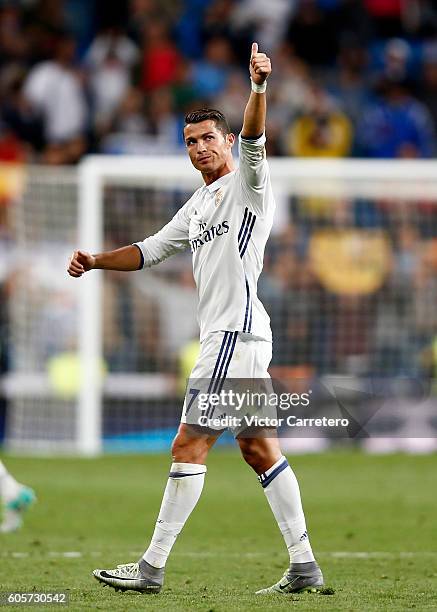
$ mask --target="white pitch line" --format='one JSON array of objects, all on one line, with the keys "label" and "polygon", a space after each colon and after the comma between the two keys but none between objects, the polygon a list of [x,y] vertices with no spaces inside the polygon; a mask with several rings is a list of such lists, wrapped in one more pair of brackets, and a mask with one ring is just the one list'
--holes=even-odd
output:
[{"label": "white pitch line", "polygon": [[83,554],[82,552],[74,551],[69,551],[61,553],[55,552],[50,552],[47,554],[51,557],[54,557],[61,556],[65,558],[80,558],[84,555]]},{"label": "white pitch line", "polygon": [[[381,551],[377,552],[353,551],[340,551],[326,552],[317,552],[317,557],[328,557],[342,559],[401,559],[431,557],[437,557],[437,551],[407,551],[393,552]],[[107,556],[109,552],[93,551],[86,552],[72,551],[53,551],[33,553],[9,551],[0,553],[0,558],[17,558],[44,557],[74,559],[88,557],[98,557]],[[233,553],[222,551],[218,552],[206,551],[188,551],[184,552],[174,552],[172,556],[200,558],[228,557],[237,558],[251,558],[264,557],[267,553],[262,551],[242,553]],[[142,554],[138,551],[131,551],[126,553],[114,551],[118,557],[137,558]]]},{"label": "white pitch line", "polygon": [[[425,551],[421,552],[417,551],[386,552],[344,551],[338,551],[328,552],[316,552],[316,557],[350,558],[374,559],[381,558],[394,559],[403,558],[426,557],[437,557],[437,551]],[[205,557],[225,556],[232,557],[262,557],[266,555],[266,552],[231,553],[225,552],[215,553],[211,551],[199,552],[201,551],[194,551],[190,552],[177,552],[173,553],[174,556]]]},{"label": "white pitch line", "polygon": [[318,553],[318,556],[328,556],[336,558],[367,558],[371,559],[384,558],[390,559],[403,558],[426,557],[432,557],[437,556],[437,551],[407,552],[409,551],[391,552],[364,552],[342,551],[335,552],[324,552]]}]

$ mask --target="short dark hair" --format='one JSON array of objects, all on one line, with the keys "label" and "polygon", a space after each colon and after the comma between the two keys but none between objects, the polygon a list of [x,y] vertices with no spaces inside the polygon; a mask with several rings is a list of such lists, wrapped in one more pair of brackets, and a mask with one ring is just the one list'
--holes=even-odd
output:
[{"label": "short dark hair", "polygon": [[211,120],[215,122],[217,128],[225,135],[229,134],[231,131],[228,123],[224,115],[219,110],[207,108],[202,108],[190,112],[186,114],[185,119],[185,126],[189,124],[198,123],[203,122],[201,121]]}]

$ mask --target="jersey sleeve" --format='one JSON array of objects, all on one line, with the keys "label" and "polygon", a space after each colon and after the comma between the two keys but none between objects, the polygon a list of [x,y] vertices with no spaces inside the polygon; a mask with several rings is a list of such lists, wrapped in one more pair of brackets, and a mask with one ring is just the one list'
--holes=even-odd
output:
[{"label": "jersey sleeve", "polygon": [[267,208],[270,200],[268,196],[270,178],[268,164],[266,158],[265,144],[266,140],[265,133],[256,139],[243,138],[240,133],[239,138],[239,165],[242,189],[244,194],[247,206],[257,215],[262,216],[267,212]]},{"label": "jersey sleeve", "polygon": [[142,263],[141,268],[150,267],[159,263],[172,255],[185,250],[189,247],[189,221],[188,208],[189,202],[187,202],[165,226],[155,234],[139,242],[133,244],[140,249],[142,256]]}]

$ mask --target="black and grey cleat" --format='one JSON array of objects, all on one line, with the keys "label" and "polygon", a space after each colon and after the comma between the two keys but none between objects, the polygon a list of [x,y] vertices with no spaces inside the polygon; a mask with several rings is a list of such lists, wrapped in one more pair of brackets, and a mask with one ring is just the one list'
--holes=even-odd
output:
[{"label": "black and grey cleat", "polygon": [[256,594],[265,595],[263,594],[277,593],[286,594],[308,592],[315,593],[319,592],[323,586],[323,575],[318,565],[315,561],[306,563],[292,564],[284,574],[280,581],[267,588],[257,591]]},{"label": "black and grey cleat", "polygon": [[114,569],[109,570],[97,569],[93,571],[94,577],[105,586],[109,586],[113,588],[117,591],[123,591],[132,590],[144,593],[155,594],[161,591],[164,581],[164,568],[154,568],[141,558],[140,562],[119,565]]}]

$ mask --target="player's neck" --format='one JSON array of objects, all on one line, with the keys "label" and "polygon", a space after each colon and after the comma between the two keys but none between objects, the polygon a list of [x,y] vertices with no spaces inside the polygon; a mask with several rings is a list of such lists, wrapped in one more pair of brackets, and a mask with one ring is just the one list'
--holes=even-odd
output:
[{"label": "player's neck", "polygon": [[229,161],[224,164],[221,168],[214,172],[208,173],[202,173],[203,180],[207,186],[211,184],[220,178],[228,174],[234,170],[234,162],[232,157]]}]

